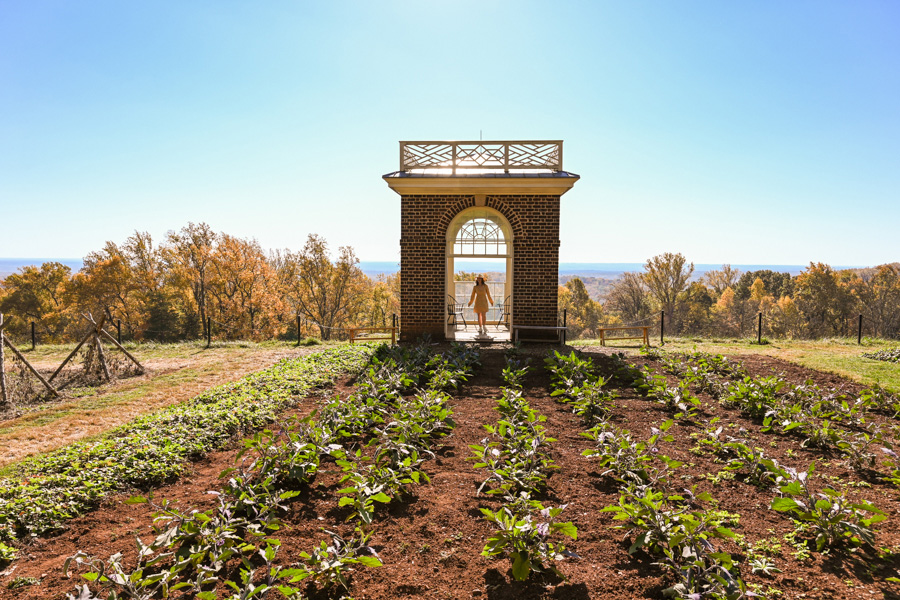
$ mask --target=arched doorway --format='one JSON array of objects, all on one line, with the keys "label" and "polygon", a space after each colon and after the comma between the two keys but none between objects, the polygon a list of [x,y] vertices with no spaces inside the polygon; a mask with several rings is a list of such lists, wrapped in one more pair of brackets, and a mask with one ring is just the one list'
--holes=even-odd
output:
[{"label": "arched doorway", "polygon": [[451,221],[446,237],[446,291],[448,304],[452,303],[458,306],[462,312],[461,317],[447,319],[446,334],[448,338],[459,339],[475,335],[475,316],[467,306],[474,283],[470,277],[458,282],[456,276],[460,266],[474,265],[473,272],[493,274],[487,280],[495,304],[487,316],[488,323],[496,332],[491,335],[495,338],[509,339],[509,328],[512,322],[513,266],[513,241],[512,229],[507,219],[499,211],[486,207],[474,207],[462,211]]}]

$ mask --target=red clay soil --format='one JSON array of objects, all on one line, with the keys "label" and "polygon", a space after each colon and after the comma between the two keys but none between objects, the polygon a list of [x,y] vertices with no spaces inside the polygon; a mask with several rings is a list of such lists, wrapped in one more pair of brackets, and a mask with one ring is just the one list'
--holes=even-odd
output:
[{"label": "red clay soil", "polygon": [[[617,483],[600,475],[590,460],[580,455],[592,442],[578,434],[585,429],[579,418],[548,396],[549,380],[537,356],[524,391],[533,408],[547,417],[547,433],[558,440],[552,446],[552,457],[560,468],[550,477],[544,505],[569,505],[561,516],[578,526],[578,540],[566,545],[582,558],[557,563],[566,580],[547,575],[522,583],[512,580],[509,561],[479,556],[493,527],[480,516],[480,507],[498,509],[499,501],[476,493],[483,476],[471,466],[469,444],[477,444],[486,436],[482,426],[498,420],[493,407],[501,386],[502,351],[483,351],[481,370],[452,401],[457,425],[426,469],[432,482],[418,487],[413,501],[392,503],[379,508],[371,540],[385,566],[355,571],[349,595],[358,600],[483,598],[492,600],[660,598],[669,581],[646,553],[627,554],[630,543],[609,514],[599,510],[618,501]],[[697,423],[678,423],[671,431],[677,440],[663,445],[662,452],[686,463],[678,472],[685,485],[708,491],[718,502],[718,509],[741,515],[733,529],[751,543],[769,539],[779,573],[768,576],[751,574],[748,565],[741,568],[744,580],[758,585],[773,598],[899,598],[897,586],[884,578],[898,575],[899,560],[879,558],[876,551],[859,549],[854,552],[812,553],[802,562],[793,556],[795,549],[781,537],[794,529],[790,519],[768,508],[774,495],[736,480],[710,481],[724,468],[707,455],[697,456],[689,451],[696,443],[688,437],[713,416],[747,429],[747,436],[782,464],[804,469],[815,459],[817,473],[834,486],[848,485],[851,497],[870,501],[890,515],[879,527],[876,546],[900,552],[900,495],[896,487],[879,482],[877,477],[864,478],[843,466],[840,459],[800,447],[800,438],[761,433],[759,424],[701,395],[706,413]],[[62,599],[80,583],[79,578],[65,579],[62,570],[64,559],[79,550],[104,558],[121,551],[132,565],[135,554],[134,534],[150,540],[152,515],[147,505],[123,505],[124,495],[111,500],[94,512],[72,522],[68,530],[54,537],[36,539],[24,547],[12,573],[0,578],[0,598],[35,599]],[[326,537],[321,527],[349,534],[353,528],[345,522],[350,509],[338,507],[338,477],[333,464],[324,466],[311,487],[294,500],[283,529],[273,536],[281,541],[280,563],[289,564]],[[153,492],[157,500],[169,499],[182,509],[213,507],[214,497],[205,492],[221,488],[217,475],[232,463],[235,451],[218,452],[195,464],[189,477]],[[644,440],[652,427],[670,418],[664,408],[628,390],[622,390],[612,421]],[[854,391],[860,387],[840,378],[767,357],[745,357],[742,361],[753,374],[768,375],[775,371],[796,384],[811,379],[822,386]],[[15,577],[38,577],[42,583],[11,591],[5,587]],[[309,397],[300,412],[308,412],[322,397]],[[723,547],[740,558],[744,554],[731,542]],[[341,594],[312,593],[313,598],[337,598]],[[337,393],[350,393],[345,381],[337,386]]]}]

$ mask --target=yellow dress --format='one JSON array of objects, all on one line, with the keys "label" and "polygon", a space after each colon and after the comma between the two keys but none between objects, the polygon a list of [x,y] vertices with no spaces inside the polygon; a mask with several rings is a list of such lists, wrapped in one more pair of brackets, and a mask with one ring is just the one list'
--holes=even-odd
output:
[{"label": "yellow dress", "polygon": [[475,285],[469,303],[470,306],[474,300],[474,307],[473,309],[475,313],[487,313],[490,304],[494,304],[487,285],[483,284],[481,285]]}]

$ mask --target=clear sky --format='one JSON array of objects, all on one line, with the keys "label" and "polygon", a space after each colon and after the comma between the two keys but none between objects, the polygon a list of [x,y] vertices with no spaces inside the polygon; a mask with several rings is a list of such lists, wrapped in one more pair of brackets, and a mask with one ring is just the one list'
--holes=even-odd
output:
[{"label": "clear sky", "polygon": [[258,239],[265,248],[301,248],[309,232],[321,233],[333,247],[350,244],[364,261],[399,259],[399,199],[380,178],[398,167],[398,140],[436,139],[564,139],[564,168],[583,177],[562,200],[561,260],[568,262],[638,262],[668,250],[699,263],[873,265],[900,259],[900,1],[652,1],[419,1],[161,2],[1,0],[0,13],[0,257],[80,257],[109,240],[121,242],[137,228],[158,239],[191,221],[206,221],[216,230]]}]

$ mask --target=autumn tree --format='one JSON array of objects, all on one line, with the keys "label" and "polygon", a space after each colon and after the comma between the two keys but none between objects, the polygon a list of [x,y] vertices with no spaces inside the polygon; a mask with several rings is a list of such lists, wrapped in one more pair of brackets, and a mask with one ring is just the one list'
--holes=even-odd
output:
[{"label": "autumn tree", "polygon": [[648,260],[644,266],[643,280],[652,296],[660,309],[664,310],[675,332],[679,331],[680,316],[679,312],[683,293],[687,288],[694,269],[693,263],[687,264],[685,257],[680,254],[664,253]]},{"label": "autumn tree", "polygon": [[400,315],[400,273],[381,275],[375,280],[369,282],[366,305],[367,323],[372,326],[386,327],[392,324],[392,314]]},{"label": "autumn tree", "polygon": [[895,263],[881,265],[873,269],[863,270],[850,280],[849,285],[852,294],[858,302],[859,310],[871,327],[873,335],[883,337],[896,337],[900,332],[900,264]]},{"label": "autumn tree", "polygon": [[757,270],[743,273],[740,277],[737,283],[733,288],[738,297],[743,300],[748,299],[751,294],[751,287],[756,280],[761,279],[769,295],[775,298],[779,298],[783,296],[791,296],[793,293],[793,281],[790,274],[768,270]]},{"label": "autumn tree", "polygon": [[167,236],[167,241],[161,250],[163,263],[167,270],[168,282],[176,288],[189,290],[196,311],[199,318],[204,336],[207,332],[207,305],[211,263],[217,240],[217,234],[205,223],[195,224],[191,222],[178,232],[170,231]]},{"label": "autumn tree", "polygon": [[142,307],[138,295],[139,288],[128,260],[123,251],[113,242],[107,241],[102,250],[89,253],[83,260],[83,268],[73,278],[73,288],[79,310],[89,312],[99,319],[102,314],[111,323],[118,319],[124,323],[127,332],[133,333],[140,325]]},{"label": "autumn tree", "polygon": [[852,296],[847,285],[842,282],[839,274],[826,263],[810,263],[809,267],[795,278],[794,284],[795,288],[794,298],[806,321],[807,333],[813,337],[822,337],[828,335],[839,335],[846,334],[847,328],[846,320],[852,311]]},{"label": "autumn tree", "polygon": [[78,316],[71,310],[68,298],[71,290],[71,268],[59,262],[45,262],[40,267],[32,266],[23,267],[16,273],[8,275],[2,282],[3,292],[0,302],[0,310],[10,322],[6,332],[24,334],[30,321],[35,322],[43,333],[54,340],[62,340],[68,326]]},{"label": "autumn tree", "polygon": [[701,279],[704,284],[709,287],[715,298],[718,299],[727,287],[733,288],[736,286],[741,274],[740,270],[732,268],[730,264],[724,264],[720,270],[711,270],[706,272]]},{"label": "autumn tree", "polygon": [[233,339],[260,339],[273,337],[278,334],[279,324],[278,316],[281,309],[281,301],[277,292],[276,273],[269,263],[262,248],[256,240],[247,240],[224,234],[219,237],[210,259],[207,287],[210,303],[209,309],[225,329],[226,336]]},{"label": "autumn tree", "polygon": [[711,319],[711,310],[715,302],[711,290],[701,282],[692,282],[684,293],[682,298],[683,304],[681,320],[681,329],[683,333],[699,335],[708,332]]},{"label": "autumn tree", "polygon": [[606,299],[605,307],[610,311],[616,312],[624,323],[632,323],[644,320],[649,317],[652,311],[650,304],[649,292],[642,276],[638,273],[626,272],[615,282]]},{"label": "autumn tree", "polygon": [[326,240],[315,234],[310,234],[303,249],[298,252],[285,251],[281,253],[278,276],[286,303],[293,308],[297,315],[308,320],[318,328],[321,339],[330,339],[336,329],[353,323],[365,309],[365,290],[368,279],[357,266],[359,261],[351,247],[340,247],[336,260],[332,263]]},{"label": "autumn tree", "polygon": [[558,288],[558,307],[566,310],[568,334],[573,339],[589,336],[595,336],[599,327],[602,314],[602,306],[590,297],[584,284],[580,278],[574,277]]}]

